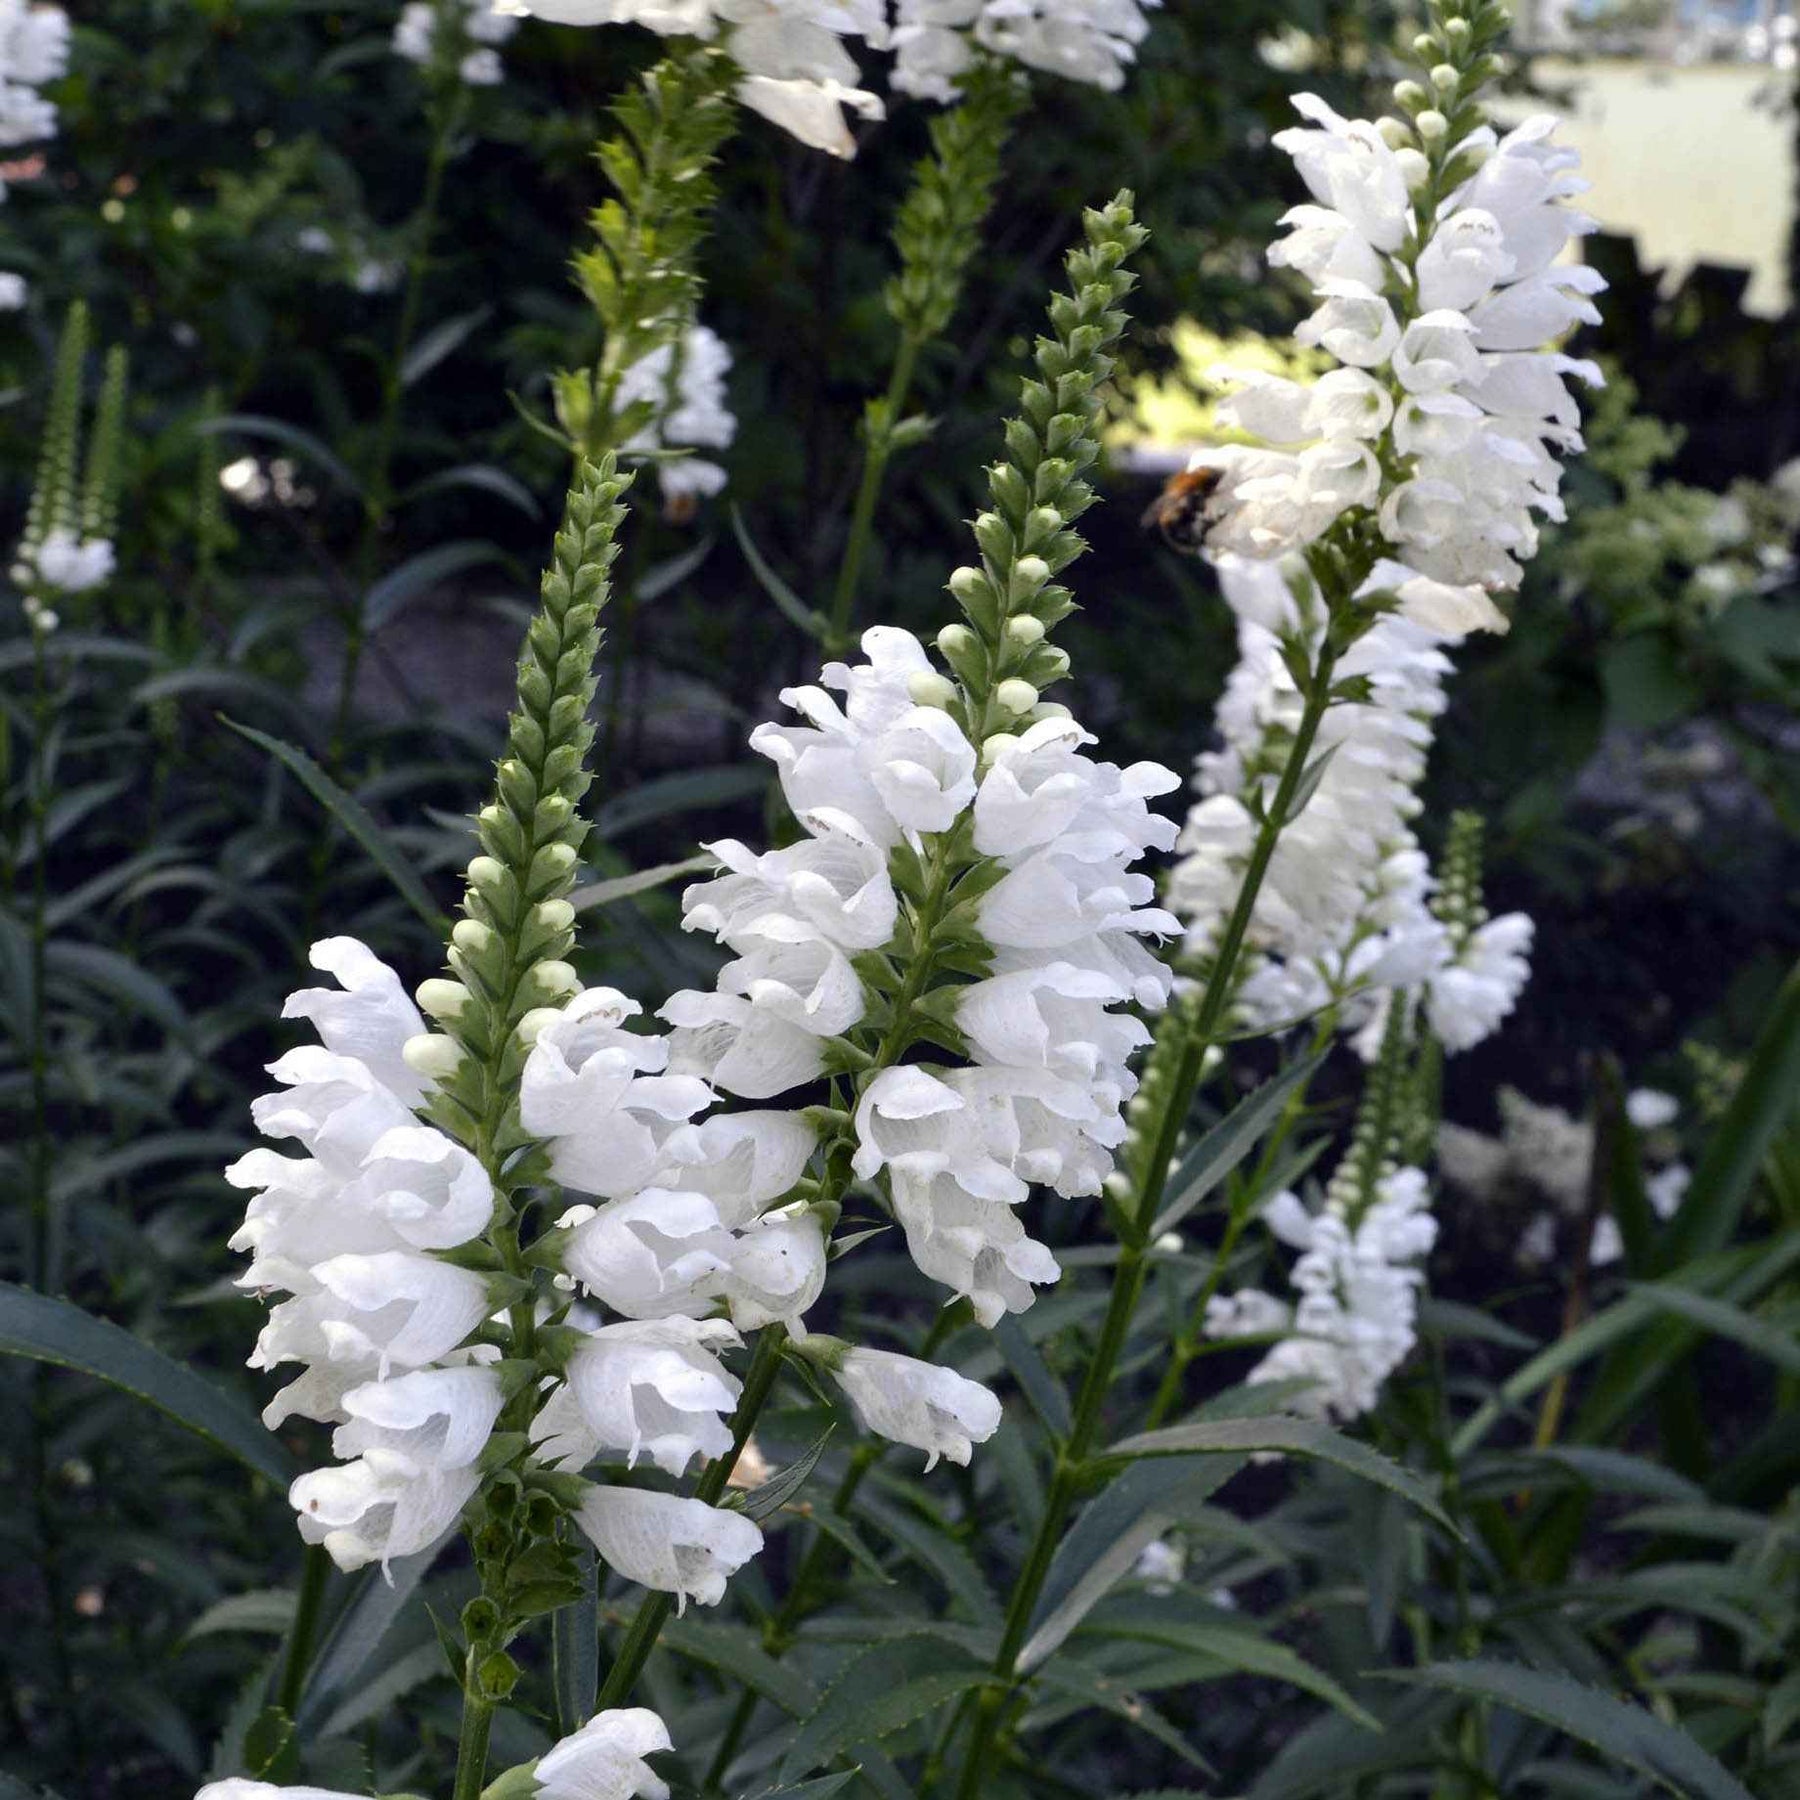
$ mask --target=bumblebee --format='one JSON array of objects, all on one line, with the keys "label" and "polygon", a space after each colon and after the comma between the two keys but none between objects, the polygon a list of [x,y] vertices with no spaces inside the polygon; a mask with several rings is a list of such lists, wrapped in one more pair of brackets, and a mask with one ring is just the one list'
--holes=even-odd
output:
[{"label": "bumblebee", "polygon": [[1211,522],[1206,507],[1223,480],[1224,470],[1212,467],[1179,471],[1170,477],[1157,497],[1144,512],[1140,522],[1143,530],[1156,529],[1170,548],[1184,555],[1198,555],[1202,551]]}]

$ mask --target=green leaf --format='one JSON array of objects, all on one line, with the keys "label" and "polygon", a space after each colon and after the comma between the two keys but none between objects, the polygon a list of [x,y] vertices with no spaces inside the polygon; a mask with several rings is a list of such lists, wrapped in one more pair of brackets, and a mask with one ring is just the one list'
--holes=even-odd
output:
[{"label": "green leaf", "polygon": [[376,632],[393,619],[408,603],[430,592],[448,577],[465,569],[507,560],[498,546],[483,540],[459,540],[445,543],[414,555],[373,584],[364,595],[361,608],[362,625],[367,632]]},{"label": "green leaf", "polygon": [[262,1589],[234,1595],[212,1605],[188,1628],[183,1641],[188,1642],[213,1634],[235,1632],[280,1636],[286,1633],[294,1616],[296,1597],[291,1589]]},{"label": "green leaf", "polygon": [[1322,1054],[1300,1058],[1242,1100],[1185,1153],[1167,1185],[1174,1195],[1161,1210],[1148,1234],[1152,1240],[1169,1230],[1218,1187],[1276,1121],[1294,1091],[1303,1086],[1324,1059]]},{"label": "green leaf", "polygon": [[1196,1509],[1245,1464],[1241,1457],[1213,1455],[1193,1458],[1185,1468],[1145,1464],[1124,1470],[1084,1510],[1056,1550],[1040,1594],[1027,1639],[1015,1664],[1020,1673],[1032,1671],[1044,1662],[1130,1569],[1143,1549],[1185,1513]]},{"label": "green leaf", "polygon": [[941,1665],[955,1654],[935,1640],[910,1647],[904,1642],[881,1644],[852,1660],[824,1691],[815,1710],[805,1719],[781,1766],[781,1779],[790,1780],[807,1774],[853,1746],[876,1742],[927,1716],[987,1679],[987,1669],[973,1662],[948,1670]]},{"label": "green leaf", "polygon": [[743,1510],[750,1519],[760,1521],[777,1512],[791,1500],[806,1483],[836,1428],[835,1424],[829,1426],[799,1457],[746,1496]]},{"label": "green leaf", "polygon": [[312,1666],[295,1716],[303,1734],[310,1734],[363,1673],[373,1654],[411,1601],[444,1546],[456,1533],[454,1528],[426,1550],[392,1561],[385,1570],[374,1566],[360,1573],[355,1593],[339,1615]]},{"label": "green leaf", "polygon": [[1419,1670],[1379,1672],[1380,1678],[1434,1688],[1505,1707],[1557,1729],[1688,1800],[1753,1800],[1744,1787],[1685,1733],[1640,1708],[1568,1678],[1515,1664],[1481,1660],[1433,1665]]},{"label": "green leaf", "polygon": [[1693,1178],[1663,1242],[1663,1268],[1670,1270],[1690,1259],[1727,1246],[1733,1239],[1757,1175],[1777,1135],[1800,1103],[1800,967],[1798,963],[1783,983],[1759,1035],[1746,1071],[1695,1167]]},{"label": "green leaf", "polygon": [[488,464],[473,463],[456,466],[422,480],[401,497],[401,505],[447,489],[465,488],[491,494],[506,501],[528,518],[536,520],[542,512],[530,490],[505,470]]},{"label": "green leaf", "polygon": [[593,1717],[600,1679],[599,1650],[598,1570],[594,1549],[584,1542],[575,1549],[575,1560],[583,1590],[581,1598],[572,1605],[559,1609],[552,1616],[553,1686],[561,1735],[568,1736]]},{"label": "green leaf", "polygon": [[794,1718],[805,1718],[818,1704],[819,1696],[815,1687],[798,1668],[770,1656],[762,1644],[760,1633],[728,1622],[687,1618],[666,1621],[660,1639],[662,1646],[674,1654],[718,1671],[733,1686],[742,1686],[759,1693]]},{"label": "green leaf", "polygon": [[437,324],[405,352],[398,371],[401,388],[411,387],[440,363],[492,316],[493,307],[485,304]]},{"label": "green leaf", "polygon": [[810,637],[821,641],[829,634],[830,624],[825,616],[807,605],[764,559],[751,537],[738,507],[734,503],[728,508],[733,530],[758,583],[784,616]]},{"label": "green leaf", "polygon": [[760,1789],[746,1800],[826,1800],[858,1777],[860,1770],[852,1770],[824,1776],[798,1783]]},{"label": "green leaf", "polygon": [[679,861],[660,865],[620,877],[583,885],[569,893],[569,902],[577,912],[599,909],[636,894],[652,890],[687,875],[710,873],[720,867],[716,857],[709,852],[703,851]]},{"label": "green leaf", "polygon": [[1790,1330],[1780,1329],[1737,1307],[1666,1283],[1635,1283],[1630,1290],[1660,1309],[1671,1311],[1715,1336],[1726,1338],[1770,1361],[1788,1374],[1800,1374],[1800,1343]]},{"label": "green leaf", "polygon": [[275,757],[331,813],[385,875],[437,937],[447,937],[449,922],[439,910],[414,869],[398,852],[366,809],[340,786],[303,751],[281,740],[220,714],[223,723]]},{"label": "green leaf", "polygon": [[732,805],[767,791],[770,778],[764,767],[740,763],[692,770],[642,783],[598,808],[592,827],[597,838],[611,840],[638,826],[689,811]]},{"label": "green leaf", "polygon": [[1134,1616],[1116,1621],[1109,1617],[1094,1617],[1081,1626],[1082,1636],[1119,1638],[1194,1653],[1214,1660],[1226,1668],[1265,1676],[1306,1690],[1369,1730],[1380,1730],[1379,1721],[1337,1683],[1286,1645],[1265,1637],[1249,1625],[1181,1616],[1187,1601],[1179,1599],[1156,1608],[1157,1617],[1147,1607]]},{"label": "green leaf", "polygon": [[347,1735],[392,1708],[397,1701],[429,1681],[448,1679],[439,1647],[434,1641],[420,1644],[395,1659],[374,1678],[358,1684],[346,1694],[318,1728],[317,1735],[323,1738]]},{"label": "green leaf", "polygon": [[1599,662],[1600,683],[1607,702],[1609,722],[1629,729],[1649,730],[1664,726],[1692,712],[1704,700],[1704,691],[1683,667],[1675,647],[1660,634],[1644,632],[1610,644],[1602,651]]},{"label": "green leaf", "polygon": [[877,1555],[846,1518],[835,1510],[820,1508],[810,1513],[808,1522],[836,1543],[864,1573],[882,1585],[895,1585],[895,1579],[883,1566]]},{"label": "green leaf", "polygon": [[76,1370],[98,1378],[149,1403],[180,1424],[232,1454],[252,1470],[284,1490],[299,1471],[284,1449],[239,1399],[110,1322],[93,1317],[64,1300],[41,1295],[9,1283],[0,1283],[0,1351]]},{"label": "green leaf", "polygon": [[1275,1451],[1325,1460],[1398,1495],[1458,1536],[1457,1528],[1416,1476],[1369,1447],[1313,1420],[1276,1417],[1254,1419],[1203,1420],[1130,1437],[1102,1453],[1106,1456],[1144,1457],[1199,1452],[1246,1453]]},{"label": "green leaf", "polygon": [[1000,1609],[978,1563],[968,1549],[937,1526],[864,1490],[856,1502],[857,1508],[915,1562],[936,1574],[954,1602],[959,1602],[981,1620],[998,1618]]},{"label": "green leaf", "polygon": [[[1148,1735],[1201,1772],[1211,1775],[1212,1767],[1150,1701],[1110,1675],[1084,1667],[1077,1659],[1066,1657],[1040,1667],[1032,1677],[1038,1687],[1098,1707]],[[1042,1722],[1029,1714],[1021,1721],[1020,1731],[1029,1731]]]},{"label": "green leaf", "polygon": [[1073,1417],[1067,1393],[1013,1315],[1007,1313],[993,1329],[993,1338],[1008,1366],[1043,1423],[1059,1438],[1066,1438],[1072,1429]]}]

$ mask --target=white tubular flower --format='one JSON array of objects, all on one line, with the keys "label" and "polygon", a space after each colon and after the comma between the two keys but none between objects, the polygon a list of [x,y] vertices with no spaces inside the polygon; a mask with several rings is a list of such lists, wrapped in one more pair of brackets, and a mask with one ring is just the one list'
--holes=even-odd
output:
[{"label": "white tubular flower", "polygon": [[1529,977],[1533,922],[1525,915],[1512,912],[1479,925],[1450,963],[1434,973],[1426,986],[1426,1009],[1431,1028],[1448,1052],[1468,1049],[1493,1033],[1512,1010]]},{"label": "white tubular flower", "polygon": [[[1308,804],[1278,839],[1252,915],[1245,972],[1235,999],[1241,1017],[1263,1029],[1291,1023],[1325,1006],[1339,1006],[1345,1026],[1368,1025],[1363,1043],[1379,1043],[1379,997],[1388,990],[1416,987],[1436,974],[1450,956],[1448,936],[1427,906],[1433,879],[1410,830],[1435,718],[1442,711],[1453,636],[1398,616],[1383,616],[1341,658],[1337,675],[1364,683],[1367,698],[1333,705],[1320,724],[1314,754],[1331,754]],[[1187,952],[1207,956],[1232,909],[1256,833],[1252,807],[1266,800],[1302,704],[1280,649],[1284,635],[1312,648],[1325,628],[1324,609],[1304,570],[1232,557],[1218,562],[1222,590],[1239,619],[1240,659],[1216,711],[1222,746],[1197,758],[1199,799],[1190,812],[1166,897],[1187,924]],[[1372,589],[1392,581],[1396,566],[1382,563],[1369,579]]]},{"label": "white tubular flower", "polygon": [[928,1471],[942,1457],[966,1467],[974,1444],[986,1441],[1000,1425],[1001,1403],[988,1389],[938,1365],[894,1353],[851,1346],[831,1371],[850,1399],[863,1426],[888,1440],[925,1451]]},{"label": "white tubular flower", "polygon": [[1311,1216],[1292,1193],[1278,1196],[1265,1215],[1279,1239],[1303,1251],[1291,1272],[1298,1302],[1292,1307],[1257,1289],[1214,1298],[1208,1305],[1204,1329],[1215,1339],[1287,1333],[1250,1372],[1249,1382],[1304,1380],[1312,1385],[1289,1403],[1301,1412],[1322,1419],[1349,1420],[1373,1409],[1384,1383],[1416,1343],[1417,1301],[1424,1276],[1418,1264],[1435,1242],[1436,1225],[1429,1212],[1429,1187],[1423,1171],[1407,1166],[1380,1178],[1355,1222],[1336,1176],[1323,1211]]},{"label": "white tubular flower", "polygon": [[342,1409],[349,1420],[333,1434],[333,1452],[347,1462],[299,1477],[289,1492],[305,1540],[323,1545],[339,1567],[347,1570],[424,1550],[452,1527],[479,1484],[476,1462],[492,1432],[504,1399],[500,1380],[490,1369],[469,1367],[420,1370],[391,1380],[357,1386],[343,1394]]},{"label": "white tubular flower", "polygon": [[668,1800],[670,1789],[648,1766],[645,1757],[672,1749],[672,1739],[658,1714],[643,1707],[605,1710],[551,1748],[532,1768],[536,1800]]},{"label": "white tubular flower", "polygon": [[406,1064],[402,1054],[406,1041],[426,1031],[426,1024],[395,973],[357,939],[343,936],[316,941],[309,950],[310,965],[338,981],[339,988],[302,989],[286,998],[281,1017],[308,1019],[327,1051],[362,1062],[372,1076],[409,1107],[419,1103],[426,1085]]},{"label": "white tubular flower", "polygon": [[109,539],[81,538],[63,526],[48,531],[32,553],[32,560],[38,577],[44,585],[66,595],[75,595],[102,586],[112,575],[116,565],[114,546]]},{"label": "white tubular flower", "polygon": [[881,118],[884,109],[878,96],[859,87],[858,67],[840,40],[859,36],[878,46],[886,40],[884,9],[870,0],[849,0],[848,4],[824,5],[815,0],[766,0],[753,7],[734,4],[732,0],[523,0],[521,10],[554,23],[577,25],[639,24],[663,34],[718,39],[743,74],[736,91],[741,102],[810,146],[846,158],[854,155],[856,144],[845,122],[845,109],[865,118]]},{"label": "white tubular flower", "polygon": [[815,1126],[800,1114],[766,1109],[715,1115],[675,1131],[666,1141],[657,1184],[706,1195],[713,1202],[724,1225],[735,1230],[745,1226],[774,1201],[788,1194],[800,1179],[818,1139]]},{"label": "white tubular flower", "polygon": [[520,1080],[520,1120],[527,1132],[550,1142],[552,1173],[564,1184],[608,1199],[629,1194],[648,1183],[662,1159],[664,1145],[673,1130],[705,1107],[713,1097],[705,1083],[690,1075],[657,1075],[669,1058],[665,1039],[625,1031],[621,1020],[640,1012],[638,1005],[610,988],[596,988],[576,995],[537,1033]]},{"label": "white tubular flower", "polygon": [[343,1791],[302,1785],[282,1786],[240,1777],[235,1777],[204,1784],[196,1793],[195,1800],[366,1800],[365,1796],[349,1794]]},{"label": "white tubular flower", "polygon": [[488,1311],[487,1286],[483,1276],[425,1256],[399,1252],[383,1252],[372,1255],[350,1254],[333,1257],[313,1269],[323,1295],[284,1303],[271,1317],[271,1325],[291,1307],[312,1309],[331,1361],[375,1365],[383,1380],[390,1365],[411,1369],[439,1360],[458,1346]]},{"label": "white tubular flower", "polygon": [[698,1500],[622,1487],[593,1487],[584,1495],[575,1517],[603,1561],[622,1576],[645,1587],[674,1594],[682,1611],[689,1597],[710,1606],[722,1599],[728,1578],[762,1548],[762,1532],[742,1513],[712,1507]]},{"label": "white tubular flower", "polygon": [[622,1456],[630,1468],[645,1454],[667,1474],[680,1477],[696,1456],[711,1459],[729,1450],[732,1436],[722,1420],[735,1404],[742,1384],[721,1366],[715,1352],[742,1344],[736,1330],[726,1321],[675,1316],[609,1325],[592,1332],[571,1356],[566,1373],[567,1388],[588,1431],[586,1455],[565,1444],[557,1453],[577,1468],[600,1456]]},{"label": "white tubular flower", "polygon": [[624,455],[653,456],[665,503],[685,497],[709,497],[724,488],[727,474],[719,465],[686,453],[699,448],[727,449],[736,435],[737,421],[728,407],[725,382],[733,357],[722,339],[705,326],[691,325],[677,343],[660,344],[621,373],[614,401],[615,414],[645,402],[654,407],[652,418],[619,447]]},{"label": "white tubular flower", "polygon": [[720,1290],[734,1323],[746,1331],[779,1322],[795,1337],[805,1337],[804,1313],[817,1300],[825,1282],[828,1259],[825,1235],[817,1213],[806,1202],[797,1202],[754,1220],[738,1234]]},{"label": "white tubular flower", "polygon": [[632,1319],[655,1319],[703,1310],[729,1268],[734,1242],[712,1200],[700,1193],[648,1188],[595,1209],[576,1208],[560,1222],[575,1226],[562,1260],[565,1270],[612,1310]]},{"label": "white tubular flower", "polygon": [[503,65],[494,46],[506,41],[518,27],[516,15],[496,10],[492,0],[458,0],[457,4],[441,7],[430,0],[407,0],[396,23],[390,44],[395,54],[422,67],[429,67],[440,59],[439,31],[447,29],[449,41],[442,46],[443,56],[454,63],[458,79],[468,86],[496,86],[504,77]]},{"label": "white tubular flower", "polygon": [[24,4],[21,0],[8,0],[0,9],[0,147],[13,147],[56,134],[57,108],[35,90],[61,77],[67,70],[71,29],[67,14],[57,6]]},{"label": "white tubular flower", "polygon": [[[1537,540],[1537,516],[1560,518],[1558,451],[1580,450],[1579,411],[1562,378],[1599,382],[1597,368],[1545,349],[1577,325],[1599,321],[1591,297],[1606,285],[1591,268],[1552,266],[1563,245],[1593,224],[1564,204],[1585,186],[1574,173],[1575,154],[1549,145],[1553,121],[1536,117],[1499,142],[1480,124],[1452,144],[1419,137],[1410,122],[1345,120],[1311,94],[1293,102],[1308,124],[1277,134],[1274,143],[1292,157],[1315,202],[1290,211],[1269,260],[1305,275],[1320,305],[1294,335],[1344,364],[1310,389],[1250,373],[1220,418],[1280,449],[1235,445],[1200,453],[1193,466],[1218,471],[1206,508],[1211,548],[1266,560],[1316,544],[1346,515],[1374,515],[1399,564],[1383,587],[1402,616],[1446,634],[1507,628],[1490,595],[1516,587]],[[1462,172],[1468,177],[1446,192],[1435,184]]]}]

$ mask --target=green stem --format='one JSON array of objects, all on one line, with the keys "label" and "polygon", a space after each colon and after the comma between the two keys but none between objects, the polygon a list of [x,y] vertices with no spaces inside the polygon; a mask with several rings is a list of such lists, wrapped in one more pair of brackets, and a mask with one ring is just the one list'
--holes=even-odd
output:
[{"label": "green stem", "polygon": [[315,1640],[331,1566],[330,1558],[323,1546],[314,1544],[306,1547],[294,1618],[289,1632],[287,1650],[277,1702],[282,1711],[293,1717],[300,1702]]},{"label": "green stem", "polygon": [[[723,1497],[732,1474],[778,1379],[787,1333],[778,1322],[762,1329],[732,1421],[733,1440],[729,1452],[708,1464],[695,1487],[693,1498],[713,1506]],[[619,1706],[628,1697],[652,1651],[674,1601],[666,1592],[652,1592],[641,1603],[599,1694],[596,1712]]]},{"label": "green stem", "polygon": [[893,430],[901,418],[923,341],[915,332],[905,331],[902,336],[884,399],[871,411],[861,474],[831,609],[829,633],[824,646],[829,653],[845,652],[853,646],[851,627],[859,578],[871,537],[876,504],[893,444]]},{"label": "green stem", "polygon": [[990,1680],[978,1705],[970,1745],[957,1790],[958,1800],[976,1800],[1003,1716],[1015,1695],[1015,1667],[1056,1549],[1087,1474],[1085,1465],[1101,1422],[1104,1403],[1142,1291],[1147,1265],[1146,1239],[1164,1192],[1170,1164],[1210,1047],[1234,987],[1236,967],[1266,873],[1330,699],[1330,673],[1336,654],[1328,636],[1319,651],[1302,713],[1273,798],[1264,816],[1193,1020],[1173,1020],[1185,1040],[1148,1158],[1142,1166],[1131,1219],[1135,1227],[1131,1241],[1123,1242],[1100,1339],[1086,1369],[1069,1436],[1060,1449],[1042,1517],[1011,1596]]},{"label": "green stem", "polygon": [[471,1647],[465,1662],[462,1715],[458,1747],[458,1756],[452,1800],[478,1800],[485,1784],[490,1732],[497,1703],[481,1693],[477,1648]]}]

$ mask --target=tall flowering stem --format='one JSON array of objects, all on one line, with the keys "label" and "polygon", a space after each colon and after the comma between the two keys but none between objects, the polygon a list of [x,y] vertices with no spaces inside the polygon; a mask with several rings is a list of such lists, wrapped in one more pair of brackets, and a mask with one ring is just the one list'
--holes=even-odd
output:
[{"label": "tall flowering stem", "polygon": [[553,381],[558,420],[577,452],[591,457],[615,448],[653,419],[657,407],[648,400],[620,410],[620,389],[628,370],[679,338],[692,322],[701,286],[695,259],[708,225],[715,191],[710,168],[735,123],[734,65],[725,51],[703,44],[690,44],[663,57],[615,107],[616,130],[595,152],[614,191],[590,216],[596,242],[574,258],[576,279],[598,315],[606,334],[596,368],[561,372]]},{"label": "tall flowering stem", "polygon": [[1130,1331],[1148,1271],[1149,1239],[1180,1131],[1227,1005],[1244,936],[1277,839],[1293,812],[1314,739],[1331,697],[1331,669],[1336,652],[1328,639],[1305,683],[1305,707],[1243,877],[1239,897],[1219,943],[1208,978],[1197,1000],[1171,1014],[1145,1073],[1132,1114],[1154,1121],[1147,1131],[1139,1125],[1138,1156],[1125,1179],[1112,1178],[1126,1193],[1109,1195],[1109,1209],[1121,1240],[1106,1314],[1073,1411],[1072,1427],[1059,1450],[1042,1517],[1012,1590],[990,1681],[979,1700],[957,1792],[960,1800],[972,1800],[981,1790],[986,1765],[1016,1693],[1018,1659],[1058,1544],[1090,1473],[1087,1468],[1119,1359]]},{"label": "tall flowering stem", "polygon": [[1005,141],[1028,92],[1024,79],[1001,59],[981,57],[963,80],[959,102],[932,120],[930,154],[918,161],[892,233],[901,268],[883,292],[887,309],[900,331],[887,390],[867,404],[863,420],[864,458],[832,604],[827,649],[840,650],[850,646],[857,591],[885,471],[892,454],[930,429],[927,421],[903,416],[920,354],[947,327],[957,307],[997,187]]}]

